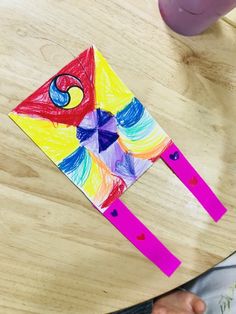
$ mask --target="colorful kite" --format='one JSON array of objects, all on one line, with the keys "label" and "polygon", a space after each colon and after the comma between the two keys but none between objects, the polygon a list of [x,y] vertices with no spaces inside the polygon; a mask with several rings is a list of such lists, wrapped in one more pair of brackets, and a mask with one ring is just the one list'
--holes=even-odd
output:
[{"label": "colorful kite", "polygon": [[74,184],[79,187],[97,209],[114,225],[147,257],[169,276],[173,273],[180,264],[179,260],[137,219],[119,199],[122,193],[132,184],[160,157],[167,163],[189,189],[198,199],[215,221],[219,220],[226,210],[210,189],[188,162],[170,138],[158,124],[140,102],[112,70],[103,56],[95,47],[91,47],[81,54],[35,92],[15,108],[9,115],[30,137]]}]

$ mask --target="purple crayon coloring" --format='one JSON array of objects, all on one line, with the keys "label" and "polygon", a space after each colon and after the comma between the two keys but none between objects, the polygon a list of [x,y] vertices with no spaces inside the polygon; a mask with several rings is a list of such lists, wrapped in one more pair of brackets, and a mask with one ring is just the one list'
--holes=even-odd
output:
[{"label": "purple crayon coloring", "polygon": [[[137,249],[166,275],[171,276],[182,263],[179,259],[144,225],[120,199],[122,193],[138,180],[160,157],[196,198],[214,221],[219,221],[227,210],[210,188],[196,171],[173,141],[158,124],[148,111],[112,70],[100,52],[94,47],[90,47],[82,53],[14,109],[9,115],[22,129],[45,153],[55,164],[88,198],[96,209],[120,231]],[[156,221],[157,226],[162,222]]]},{"label": "purple crayon coloring", "polygon": [[159,0],[159,6],[161,15],[163,19],[170,28],[176,32],[186,36],[190,36],[200,34],[221,17],[233,9],[236,5],[236,0]]}]

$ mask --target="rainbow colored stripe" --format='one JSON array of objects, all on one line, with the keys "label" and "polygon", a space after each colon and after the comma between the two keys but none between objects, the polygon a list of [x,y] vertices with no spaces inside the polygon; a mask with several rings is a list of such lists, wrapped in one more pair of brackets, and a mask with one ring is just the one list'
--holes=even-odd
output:
[{"label": "rainbow colored stripe", "polygon": [[59,168],[69,177],[71,181],[79,187],[95,206],[102,212],[145,172],[168,146],[172,141],[140,102],[118,77],[101,54],[95,47],[91,47],[81,54],[11,112],[10,116],[32,139]]}]

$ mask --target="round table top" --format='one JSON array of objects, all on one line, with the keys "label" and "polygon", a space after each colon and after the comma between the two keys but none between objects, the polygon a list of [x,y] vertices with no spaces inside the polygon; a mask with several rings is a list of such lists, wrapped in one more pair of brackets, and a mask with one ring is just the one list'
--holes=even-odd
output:
[{"label": "round table top", "polygon": [[[0,201],[1,205],[0,244],[0,313],[104,313],[117,310],[151,298],[182,284],[205,271],[232,253],[236,246],[236,195],[235,191],[236,181],[236,104],[236,28],[227,20],[221,20],[201,36],[185,38],[170,31],[161,20],[155,1],[117,0],[108,1],[96,0],[75,1],[41,0],[36,2],[32,0],[0,0],[0,104],[0,135]],[[91,204],[86,198],[48,159],[40,150],[7,116],[8,112],[90,44],[95,44],[126,84],[148,109],[181,149],[228,209],[227,215],[217,224],[211,219],[191,194],[160,159],[121,197],[124,202],[183,263],[171,278],[167,277],[116,230]]]}]

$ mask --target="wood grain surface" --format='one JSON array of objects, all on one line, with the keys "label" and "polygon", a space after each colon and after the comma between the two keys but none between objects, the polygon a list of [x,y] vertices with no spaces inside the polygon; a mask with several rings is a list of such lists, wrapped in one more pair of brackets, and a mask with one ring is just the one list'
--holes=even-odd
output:
[{"label": "wood grain surface", "polygon": [[[66,0],[0,0],[0,261],[0,314],[24,314],[33,313],[48,314],[67,314],[106,313],[129,306],[165,292],[193,278],[227,257],[236,247],[236,192],[236,31],[235,24],[228,19],[221,20],[201,36],[185,38],[170,31],[161,19],[154,0]],[[153,264],[146,259],[107,221],[96,211],[85,197],[7,116],[8,112],[68,62],[91,44],[96,44],[123,80],[150,111],[206,180],[228,209],[228,214],[216,225],[188,191],[160,160],[135,184],[121,198],[129,207],[183,262],[182,267],[170,278],[165,277]]]}]

